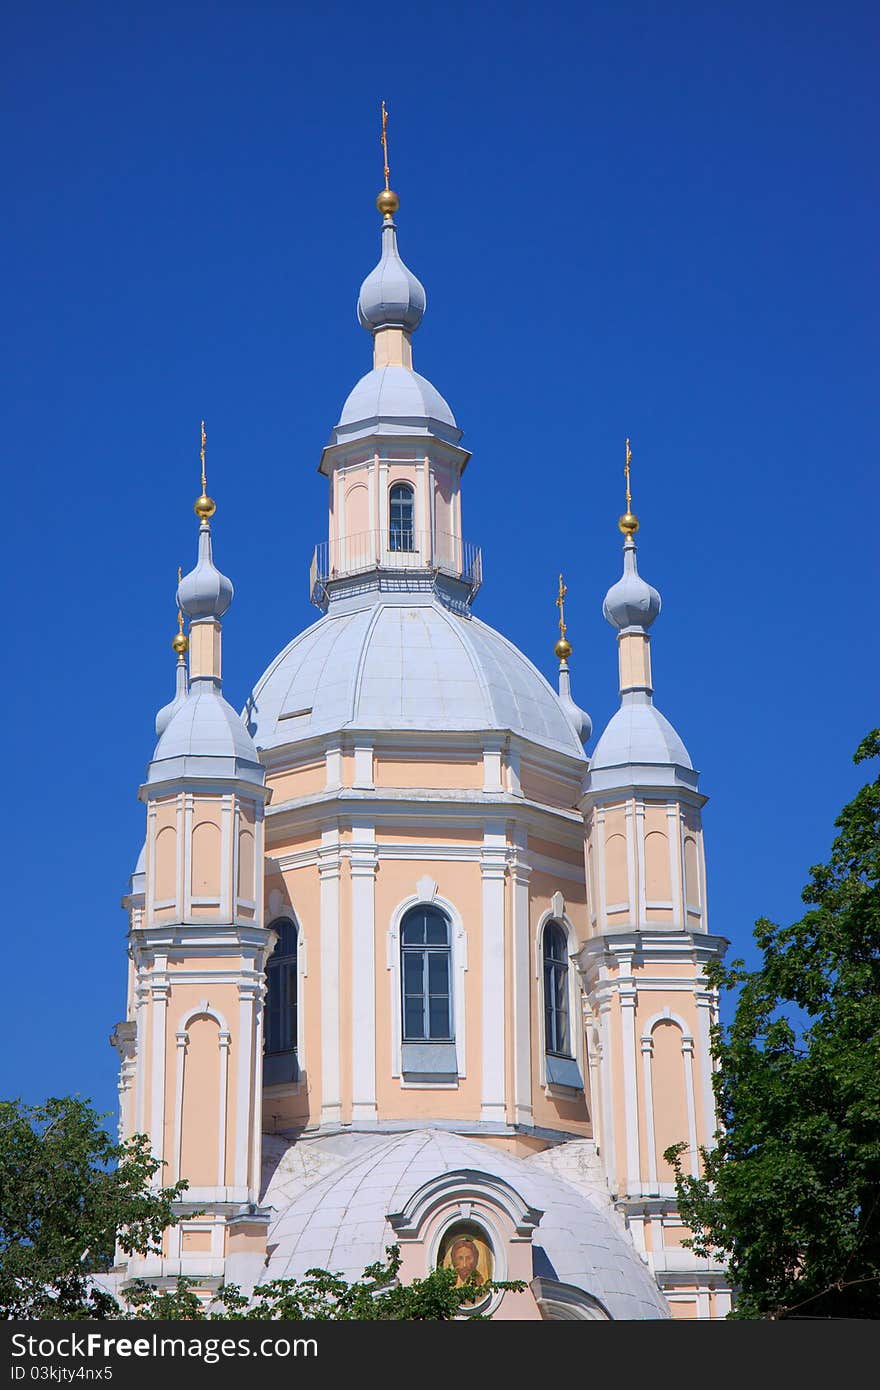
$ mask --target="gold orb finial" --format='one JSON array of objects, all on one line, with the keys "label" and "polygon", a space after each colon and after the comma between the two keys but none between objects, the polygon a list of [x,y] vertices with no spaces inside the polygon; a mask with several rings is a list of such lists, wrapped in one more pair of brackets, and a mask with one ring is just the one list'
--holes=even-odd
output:
[{"label": "gold orb finial", "polygon": [[399,209],[399,197],[390,187],[390,172],[388,158],[388,148],[387,135],[388,113],[384,99],[381,104],[381,133],[380,140],[383,150],[384,188],[377,197],[376,204],[378,210],[385,216],[392,216]]},{"label": "gold orb finial", "polygon": [[558,583],[558,592],[555,605],[559,608],[559,624],[560,636],[555,645],[554,651],[559,662],[566,661],[572,653],[573,648],[567,637],[567,629],[564,612],[564,602],[567,591],[567,587],[564,582],[562,574],[560,573]]},{"label": "gold orb finial", "polygon": [[639,528],[638,518],[632,513],[631,504],[630,469],[632,454],[628,436],[625,442],[625,467],[624,471],[626,483],[626,512],[618,519],[618,527],[627,539],[631,539]]},{"label": "gold orb finial", "polygon": [[[184,622],[182,610],[178,607],[177,619],[178,631],[172,640],[171,647],[177,655],[179,659],[187,653],[189,644],[187,636],[184,632]],[[182,576],[182,568],[178,566],[178,585],[180,584]]]},{"label": "gold orb finial", "polygon": [[386,189],[381,191],[376,200],[377,209],[385,216],[389,215],[392,216],[397,212],[400,204],[398,195],[392,190]]},{"label": "gold orb finial", "polygon": [[207,523],[216,511],[216,503],[207,495],[206,486],[206,440],[205,421],[201,420],[201,445],[200,449],[201,469],[201,494],[197,499],[194,505],[194,510],[201,522]]}]

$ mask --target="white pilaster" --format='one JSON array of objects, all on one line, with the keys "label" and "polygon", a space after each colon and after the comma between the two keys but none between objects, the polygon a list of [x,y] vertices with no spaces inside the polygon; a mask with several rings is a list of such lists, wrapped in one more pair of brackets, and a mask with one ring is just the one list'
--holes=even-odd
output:
[{"label": "white pilaster", "polygon": [[228,1031],[220,1030],[218,1035],[219,1057],[218,1108],[218,1170],[217,1181],[219,1189],[226,1188],[226,1160],[228,1121],[228,1067],[231,1036]]},{"label": "white pilaster", "polygon": [[183,1101],[186,1053],[188,1041],[188,1032],[184,1030],[176,1032],[177,1051],[176,1056],[173,1153],[171,1170],[172,1182],[179,1181],[181,1174]]},{"label": "white pilaster", "polygon": [[[165,1109],[166,1018],[170,987],[165,975],[166,958],[160,955],[155,962],[155,973],[150,982],[152,1002],[151,1019],[152,1063],[150,1120],[151,1147],[153,1155],[159,1158],[165,1158],[164,1129]],[[156,1186],[162,1186],[160,1169],[153,1181]]]},{"label": "white pilaster", "polygon": [[647,924],[647,893],[645,859],[645,802],[639,798],[635,804],[636,855],[637,867],[637,910],[636,925],[641,929]]},{"label": "white pilaster", "polygon": [[351,873],[352,989],[352,1123],[376,1124],[377,1119],[376,1090],[376,1004],[375,879],[378,861],[373,823],[364,821],[352,825]]},{"label": "white pilaster", "polygon": [[606,878],[605,812],[604,807],[599,807],[596,812],[597,842],[596,850],[599,885],[599,901],[597,905],[598,924],[600,933],[605,933],[608,928]]},{"label": "white pilaster", "polygon": [[699,1157],[697,1145],[694,1076],[693,1072],[694,1052],[694,1044],[692,1036],[684,1035],[681,1042],[682,1058],[683,1062],[687,1116],[688,1122],[689,1156],[692,1176],[697,1176],[699,1172]]},{"label": "white pilaster", "polygon": [[485,828],[481,860],[482,888],[482,1099],[480,1119],[485,1122],[503,1123],[506,1119],[504,1095],[505,1027],[504,884],[506,868],[506,837],[503,823],[489,823]]},{"label": "white pilaster", "polygon": [[[236,1083],[236,1117],[234,1163],[234,1186],[239,1189],[257,1187],[260,1175],[250,1175],[249,1168],[251,1131],[254,1120],[255,1075],[254,1052],[254,1022],[256,998],[259,987],[256,981],[242,980],[238,983],[239,1008]],[[256,1200],[255,1194],[248,1200]]]},{"label": "white pilaster", "polygon": [[[631,978],[619,981],[618,994],[620,1006],[624,1097],[625,1144],[626,1162],[627,1190],[631,1195],[640,1192],[640,1159],[635,1024],[635,1011],[637,1003],[637,990],[634,982]],[[631,976],[631,959],[622,956],[619,964],[620,974]]]},{"label": "white pilaster", "polygon": [[373,743],[357,743],[354,748],[354,773],[353,784],[355,788],[371,790],[374,788],[374,767],[373,760],[374,754]]},{"label": "white pilaster", "polygon": [[614,1067],[612,1045],[610,1010],[610,1000],[607,996],[601,1000],[599,1008],[601,1047],[601,1069],[602,1079],[601,1090],[602,1124],[604,1137],[603,1152],[606,1174],[613,1193],[618,1193],[618,1179],[616,1163],[616,1141],[614,1121]]},{"label": "white pilaster", "polygon": [[673,923],[676,928],[683,928],[687,926],[684,910],[684,898],[683,875],[681,852],[681,835],[679,823],[679,808],[674,802],[667,805],[667,834],[670,858],[670,868],[673,908]]},{"label": "white pilaster", "polygon": [[634,804],[632,800],[627,800],[625,807],[625,834],[627,873],[627,888],[628,906],[627,921],[632,926],[639,926],[639,901],[637,896],[634,811]]},{"label": "white pilaster", "polygon": [[653,1042],[652,1036],[642,1036],[641,1041],[645,1127],[647,1151],[647,1163],[648,1175],[651,1191],[656,1192],[658,1183],[654,1107],[652,1077]]},{"label": "white pilaster", "polygon": [[513,975],[513,1010],[514,1122],[524,1124],[533,1123],[532,1099],[529,948],[530,938],[530,906],[529,891],[531,868],[525,858],[526,848],[526,835],[523,831],[516,841],[515,855],[511,868]]},{"label": "white pilaster", "polygon": [[322,1124],[340,1124],[342,1119],[341,1097],[340,1034],[339,992],[340,988],[340,857],[338,828],[323,830],[321,848],[319,852],[320,913],[321,1051]]}]

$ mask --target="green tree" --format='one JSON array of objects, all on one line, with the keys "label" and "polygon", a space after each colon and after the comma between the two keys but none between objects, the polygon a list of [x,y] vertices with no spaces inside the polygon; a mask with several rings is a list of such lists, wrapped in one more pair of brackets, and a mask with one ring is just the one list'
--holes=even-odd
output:
[{"label": "green tree", "polygon": [[[809,909],[801,919],[785,929],[763,918],[756,923],[755,939],[763,957],[760,969],[746,970],[742,961],[712,967],[711,984],[739,992],[731,1026],[713,1029],[714,1085],[720,1123],[713,1150],[702,1150],[704,1175],[696,1179],[682,1171],[683,1143],[666,1151],[674,1166],[681,1214],[693,1233],[689,1243],[697,1254],[722,1256],[738,1291],[733,1317],[880,1317],[880,889],[880,777],[865,785],[839,815],[829,863],[813,867],[802,896]],[[880,755],[880,729],[862,741],[853,759],[857,764]]]},{"label": "green tree", "polygon": [[149,1186],[162,1163],[151,1156],[147,1136],[139,1135],[123,1143],[114,1143],[103,1128],[99,1114],[84,1100],[70,1097],[48,1099],[44,1105],[28,1106],[19,1101],[0,1101],[0,1318],[107,1318],[120,1315],[116,1302],[92,1282],[92,1275],[110,1268],[117,1239],[123,1251],[145,1253],[159,1248],[163,1231],[177,1221],[172,1204],[188,1185],[184,1182],[158,1190]]},{"label": "green tree", "polygon": [[128,1254],[160,1250],[163,1231],[180,1220],[173,1203],[186,1191],[186,1181],[159,1190],[150,1185],[162,1163],[151,1155],[147,1136],[138,1135],[122,1143],[112,1141],[89,1102],[70,1097],[49,1099],[44,1105],[28,1106],[19,1101],[0,1102],[0,1319],[172,1319],[449,1320],[467,1304],[480,1302],[495,1291],[523,1289],[521,1281],[458,1284],[453,1270],[438,1269],[406,1285],[396,1281],[401,1264],[398,1247],[388,1247],[386,1259],[366,1268],[361,1279],[351,1283],[325,1270],[309,1270],[301,1280],[280,1279],[258,1286],[250,1297],[234,1284],[224,1285],[209,1299],[196,1283],[181,1277],[172,1288],[159,1288],[138,1280],[119,1302],[93,1279],[111,1267],[117,1244]]},{"label": "green tree", "polygon": [[[496,1291],[524,1289],[523,1281],[480,1281],[474,1276],[466,1285],[457,1285],[455,1270],[435,1268],[424,1277],[405,1284],[396,1280],[402,1262],[397,1245],[386,1249],[386,1259],[366,1268],[361,1279],[351,1282],[320,1268],[307,1271],[302,1279],[277,1279],[256,1287],[250,1300],[236,1285],[224,1284],[207,1306],[197,1293],[197,1285],[181,1277],[173,1289],[162,1290],[141,1281],[127,1293],[128,1310],[124,1316],[141,1319],[332,1320],[449,1320],[459,1315],[467,1304],[478,1304]],[[480,1312],[468,1315],[480,1319]]]}]

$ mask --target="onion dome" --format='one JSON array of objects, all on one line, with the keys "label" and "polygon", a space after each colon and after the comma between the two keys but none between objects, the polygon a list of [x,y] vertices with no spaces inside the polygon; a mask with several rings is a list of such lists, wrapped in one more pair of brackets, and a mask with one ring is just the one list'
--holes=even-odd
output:
[{"label": "onion dome", "polygon": [[603,613],[608,622],[620,630],[634,628],[646,630],[653,624],[661,609],[660,594],[639,575],[636,560],[636,544],[630,533],[624,544],[624,569],[622,577],[608,590],[603,605]]},{"label": "onion dome", "polygon": [[198,561],[196,567],[181,579],[177,592],[178,605],[190,620],[220,619],[227,611],[232,601],[234,590],[231,581],[217,570],[213,562],[210,526],[207,519],[202,519],[199,531]]},{"label": "onion dome", "polygon": [[583,745],[588,741],[592,732],[592,721],[589,715],[575,703],[571,694],[570,672],[568,662],[573,650],[572,646],[567,636],[567,626],[565,621],[564,602],[568,590],[560,573],[556,606],[560,609],[559,624],[560,636],[554,647],[554,652],[559,662],[559,700],[566,718],[576,737]]},{"label": "onion dome", "polygon": [[[426,308],[426,294],[423,286],[402,261],[397,246],[396,225],[389,210],[384,217],[382,231],[382,253],[380,261],[363,282],[358,299],[357,313],[359,321],[364,328],[374,333],[382,328],[397,328],[411,334],[419,327]],[[395,209],[397,205],[396,195],[390,194]]]},{"label": "onion dome", "polygon": [[[189,689],[186,662],[186,655],[189,644],[183,629],[183,614],[178,608],[178,630],[173,639],[171,645],[177,656],[175,694],[174,698],[159,711],[156,717],[155,726],[157,736],[161,737],[171,720],[186,698]],[[180,583],[180,570],[178,570],[178,578]]]},{"label": "onion dome", "polygon": [[200,522],[197,566],[179,581],[177,593],[178,608],[192,621],[219,620],[229,608],[234,592],[232,582],[217,570],[213,563],[210,520],[216,511],[216,503],[207,495],[205,458],[206,450],[205,420],[201,424],[201,493],[193,507]]}]

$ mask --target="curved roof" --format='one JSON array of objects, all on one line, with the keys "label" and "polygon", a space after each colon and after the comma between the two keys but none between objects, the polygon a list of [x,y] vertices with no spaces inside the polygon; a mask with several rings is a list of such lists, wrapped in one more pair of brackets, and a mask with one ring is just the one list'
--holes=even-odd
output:
[{"label": "curved roof", "polygon": [[191,775],[216,776],[239,776],[251,781],[263,782],[263,773],[254,745],[241,717],[223,697],[212,680],[203,679],[194,681],[189,693],[179,705],[158,741],[148,771],[148,782],[159,782],[171,777]]},{"label": "curved roof", "polygon": [[397,365],[389,365],[371,370],[359,380],[345,401],[331,442],[338,443],[374,433],[397,434],[434,434],[456,444],[461,436],[451,408],[429,380],[409,368]]},{"label": "curved roof", "polygon": [[642,691],[623,695],[621,706],[612,717],[600,738],[590,760],[591,774],[602,769],[627,765],[673,765],[689,770],[693,767],[689,754],[676,730]]},{"label": "curved roof", "polygon": [[[301,1277],[311,1267],[325,1267],[350,1279],[360,1276],[366,1266],[384,1258],[385,1247],[397,1240],[386,1216],[401,1211],[412,1196],[431,1178],[461,1170],[502,1179],[542,1215],[532,1238],[534,1273],[574,1286],[599,1300],[614,1319],[668,1318],[668,1307],[658,1287],[621,1228],[605,1199],[575,1187],[542,1168],[474,1140],[441,1130],[424,1130],[389,1136],[348,1136],[333,1143],[338,1167],[286,1200],[283,1159],[262,1200],[276,1211],[267,1239],[271,1253],[263,1279]],[[321,1140],[293,1146],[313,1151]],[[319,1170],[320,1156],[310,1151],[309,1160]]]},{"label": "curved roof", "polygon": [[382,252],[380,261],[365,279],[361,287],[357,309],[359,321],[363,327],[373,332],[384,327],[398,327],[412,333],[418,328],[426,308],[426,295],[422,284],[403,262],[398,251],[395,224],[389,216],[382,227]]},{"label": "curved roof", "polygon": [[635,542],[629,536],[624,547],[624,571],[622,577],[608,590],[603,605],[603,614],[609,623],[621,630],[633,627],[645,631],[653,624],[661,610],[661,598],[659,592],[642,578],[637,569]]},{"label": "curved roof", "polygon": [[513,644],[480,620],[451,612],[433,595],[421,603],[413,592],[403,602],[380,598],[354,611],[330,612],[285,647],[255,687],[248,706],[249,726],[259,749],[348,728],[363,730],[466,731],[506,730],[583,761],[585,756],[556,692],[534,666]]}]

